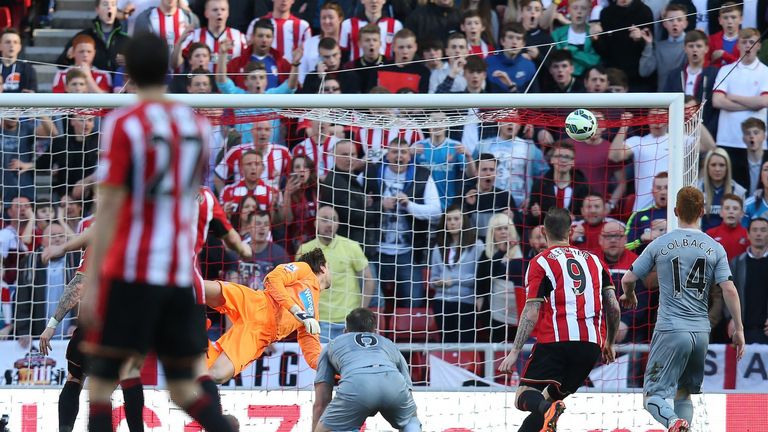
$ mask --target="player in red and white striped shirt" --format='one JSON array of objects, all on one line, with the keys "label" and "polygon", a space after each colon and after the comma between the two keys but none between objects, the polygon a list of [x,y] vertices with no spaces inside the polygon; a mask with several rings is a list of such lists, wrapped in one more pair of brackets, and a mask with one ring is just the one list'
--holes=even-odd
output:
[{"label": "player in red and white striped shirt", "polygon": [[211,50],[211,62],[209,66],[209,70],[214,71],[214,66],[218,62],[219,44],[225,40],[229,40],[233,42],[229,55],[230,59],[241,56],[247,45],[245,36],[238,30],[227,26],[227,21],[229,14],[229,4],[227,0],[206,0],[204,13],[208,23],[207,27],[196,29],[183,41],[181,46],[182,50],[181,54],[186,55],[187,48],[194,42],[199,42],[208,46]]},{"label": "player in red and white striped shirt", "polygon": [[95,217],[99,221],[92,229],[92,240],[87,265],[93,270],[86,280],[80,319],[88,331],[82,348],[90,352],[89,432],[112,432],[111,394],[117,383],[119,371],[127,365],[139,363],[150,349],[156,352],[163,365],[171,398],[206,430],[232,431],[216,402],[218,394],[211,395],[194,378],[207,347],[203,307],[196,303],[193,289],[194,269],[190,254],[194,247],[192,227],[198,189],[207,155],[207,142],[211,125],[189,107],[165,99],[165,77],[170,62],[167,50],[157,50],[165,42],[155,34],[144,33],[134,37],[125,47],[126,71],[137,88],[139,101],[134,105],[114,111],[105,117],[102,127],[102,155],[97,172],[99,180],[99,205]]},{"label": "player in red and white striped shirt", "polygon": [[334,165],[334,161],[333,154],[335,145],[339,138],[334,135],[330,129],[334,126],[329,123],[324,123],[314,120],[308,120],[299,124],[299,130],[305,127],[306,138],[295,146],[291,151],[292,157],[301,156],[306,156],[314,162],[316,167],[317,175],[322,178],[326,175],[328,170],[332,169]]},{"label": "player in red and white striped shirt", "polygon": [[215,170],[216,176],[214,180],[218,189],[222,190],[225,183],[231,178],[233,183],[238,183],[241,179],[240,159],[244,151],[252,149],[263,155],[265,168],[261,176],[266,184],[274,188],[279,187],[281,177],[287,172],[291,158],[289,149],[282,145],[269,143],[272,133],[272,121],[267,121],[255,122],[252,129],[253,143],[247,143],[236,146],[229,150]]},{"label": "player in red and white striped shirt", "polygon": [[246,38],[249,42],[252,38],[255,23],[260,19],[269,19],[272,23],[275,30],[274,36],[271,47],[279,52],[283,58],[290,59],[293,51],[300,46],[303,46],[305,41],[312,36],[310,26],[308,22],[291,14],[291,10],[294,0],[273,0],[273,11],[260,18],[256,18],[250,22],[246,34]]},{"label": "player in red and white striped shirt", "polygon": [[134,30],[134,34],[139,34],[142,32],[152,32],[165,39],[168,47],[169,53],[173,51],[175,45],[179,42],[186,29],[199,27],[199,23],[196,17],[190,12],[179,7],[179,0],[162,0],[158,6],[153,8],[148,9],[140,14],[136,19]]},{"label": "player in red and white striped shirt", "polygon": [[[519,431],[555,431],[558,418],[565,409],[563,399],[578,390],[602,355],[607,363],[615,359],[614,343],[619,324],[620,310],[608,268],[596,255],[570,246],[568,241],[571,229],[571,215],[566,209],[551,208],[544,219],[544,230],[549,247],[532,259],[526,274],[527,301],[522,313],[513,347],[498,369],[503,372],[511,372],[516,366],[519,354],[538,322],[538,338],[522,373],[516,396],[517,409],[531,412],[520,427]],[[545,400],[544,391],[551,402]]]},{"label": "player in red and white striped shirt", "polygon": [[364,7],[364,14],[358,17],[354,17],[346,19],[342,22],[339,37],[339,45],[343,51],[349,51],[349,60],[354,61],[361,57],[363,53],[362,47],[359,46],[359,30],[369,23],[375,23],[380,27],[381,33],[381,54],[391,60],[393,54],[392,49],[395,34],[403,28],[402,23],[397,19],[383,16],[384,0],[360,0]]},{"label": "player in red and white striped shirt", "polygon": [[394,128],[390,129],[374,128],[361,128],[356,131],[358,145],[367,160],[377,162],[381,160],[389,143],[396,139],[403,139],[410,145],[425,138],[420,129],[402,129]]}]

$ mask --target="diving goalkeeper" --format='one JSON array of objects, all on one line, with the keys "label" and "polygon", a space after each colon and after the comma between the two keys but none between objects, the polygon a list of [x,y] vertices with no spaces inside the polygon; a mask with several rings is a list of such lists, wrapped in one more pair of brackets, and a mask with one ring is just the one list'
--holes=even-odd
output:
[{"label": "diving goalkeeper", "polygon": [[296,330],[299,345],[310,367],[316,369],[321,347],[319,341],[318,305],[320,290],[330,288],[331,276],[322,250],[316,248],[302,255],[297,262],[280,265],[268,274],[264,281],[264,290],[256,290],[237,284],[218,281],[205,281],[206,304],[229,317],[233,324],[217,341],[209,345],[207,364],[211,378],[218,383],[224,383],[240,373],[250,363],[259,357],[269,344],[284,339]]}]

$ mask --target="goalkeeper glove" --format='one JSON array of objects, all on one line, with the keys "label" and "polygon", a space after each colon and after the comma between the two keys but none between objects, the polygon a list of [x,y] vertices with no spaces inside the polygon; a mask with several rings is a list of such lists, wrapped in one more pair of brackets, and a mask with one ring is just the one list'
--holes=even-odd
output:
[{"label": "goalkeeper glove", "polygon": [[315,318],[310,316],[303,310],[297,305],[292,305],[289,311],[294,315],[294,317],[298,320],[303,323],[307,332],[314,335],[320,333],[320,327],[319,323]]}]

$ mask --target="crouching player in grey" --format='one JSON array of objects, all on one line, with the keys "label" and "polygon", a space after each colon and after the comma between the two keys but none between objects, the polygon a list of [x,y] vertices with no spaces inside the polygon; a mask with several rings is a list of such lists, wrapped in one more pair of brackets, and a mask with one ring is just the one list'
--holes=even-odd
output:
[{"label": "crouching player in grey", "polygon": [[[373,313],[365,308],[356,308],[346,316],[346,333],[332,340],[322,351],[318,363],[315,381],[315,399],[313,411],[313,432],[334,432],[359,431],[365,420],[379,412],[394,428],[404,432],[421,432],[421,425],[416,415],[416,406],[411,394],[412,386],[407,363],[392,341],[375,333],[376,319]],[[331,399],[336,374],[340,375],[341,379],[335,398]]]},{"label": "crouching player in grey", "polygon": [[[623,306],[633,308],[637,306],[637,298],[634,291],[636,280],[644,278],[655,266],[659,281],[659,308],[644,380],[644,408],[671,432],[688,432],[693,418],[693,407],[691,395],[701,393],[710,328],[708,305],[710,286],[715,283],[721,287],[725,304],[732,315],[735,326],[733,337],[737,360],[743,356],[745,342],[739,297],[728,265],[726,253],[723,247],[700,230],[700,219],[704,212],[704,196],[698,189],[686,185],[677,192],[675,213],[679,221],[679,228],[669,232],[650,243],[622,279],[624,293],[620,299]],[[671,404],[666,400],[672,398],[675,402]]]}]

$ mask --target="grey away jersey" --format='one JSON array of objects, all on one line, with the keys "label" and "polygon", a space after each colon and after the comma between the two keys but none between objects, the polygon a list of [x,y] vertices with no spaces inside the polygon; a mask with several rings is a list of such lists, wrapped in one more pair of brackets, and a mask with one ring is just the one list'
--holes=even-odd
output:
[{"label": "grey away jersey", "polygon": [[345,333],[328,343],[321,352],[318,362],[315,383],[325,382],[333,384],[336,373],[340,374],[343,381],[360,374],[366,374],[386,372],[399,372],[403,377],[408,390],[412,389],[412,383],[407,363],[402,355],[393,342],[379,334],[371,333]]},{"label": "grey away jersey", "polygon": [[708,308],[709,290],[712,283],[718,284],[731,279],[731,273],[724,248],[712,238],[698,230],[680,228],[669,232],[651,242],[633,264],[631,268],[632,272],[642,279],[656,266],[658,275],[660,298],[656,326],[656,331],[698,331],[709,332]]}]

